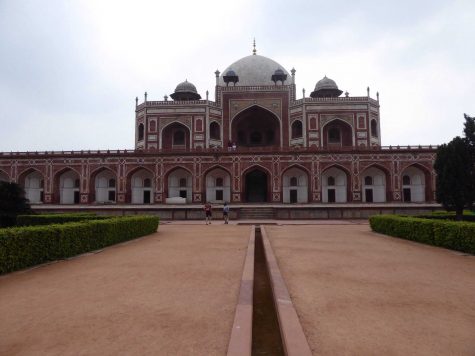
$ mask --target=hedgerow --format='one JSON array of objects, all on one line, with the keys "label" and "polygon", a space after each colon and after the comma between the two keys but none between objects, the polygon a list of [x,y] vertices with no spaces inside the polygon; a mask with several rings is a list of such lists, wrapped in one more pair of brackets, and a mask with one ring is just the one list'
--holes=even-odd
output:
[{"label": "hedgerow", "polygon": [[0,229],[0,274],[14,271],[49,261],[60,259],[103,248],[107,246],[153,233],[158,229],[159,218],[155,216],[143,216],[116,217],[104,220],[93,220],[43,226],[13,227],[13,228]]},{"label": "hedgerow", "polygon": [[422,218],[393,215],[374,215],[369,218],[371,228],[376,232],[432,245],[460,251],[472,254],[475,254],[475,224],[468,222],[450,221],[446,220],[426,219]]},{"label": "hedgerow", "polygon": [[93,213],[67,213],[65,214],[42,214],[20,215],[17,216],[16,225],[19,226],[45,225],[56,224],[61,224],[71,222],[75,222],[89,220],[93,219],[97,220],[108,219],[112,216],[98,216]]}]

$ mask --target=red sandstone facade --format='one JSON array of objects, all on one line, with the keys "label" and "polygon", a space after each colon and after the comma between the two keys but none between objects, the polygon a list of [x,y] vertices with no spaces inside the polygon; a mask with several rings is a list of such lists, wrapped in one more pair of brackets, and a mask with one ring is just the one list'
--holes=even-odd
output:
[{"label": "red sandstone facade", "polygon": [[433,169],[435,147],[381,147],[379,97],[372,99],[368,88],[367,96],[353,97],[347,94],[342,98],[335,83],[326,77],[319,82],[309,98],[296,99],[294,70],[289,74],[277,63],[265,57],[253,54],[232,64],[221,76],[216,72],[215,100],[202,100],[193,85],[187,82],[179,84],[172,96],[175,100],[137,102],[135,110],[136,132],[136,150],[56,152],[0,153],[0,179],[17,182],[24,186],[32,203],[57,204],[131,204],[202,203],[206,201],[239,203],[256,202],[280,203],[419,202],[434,202],[435,174]]}]

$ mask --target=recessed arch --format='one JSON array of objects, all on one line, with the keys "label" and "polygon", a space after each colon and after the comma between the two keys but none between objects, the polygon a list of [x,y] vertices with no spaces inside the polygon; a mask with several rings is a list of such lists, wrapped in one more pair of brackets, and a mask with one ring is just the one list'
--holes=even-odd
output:
[{"label": "recessed arch", "polygon": [[[323,147],[335,148],[340,147],[345,147],[354,146],[354,127],[347,122],[337,117],[335,117],[323,125],[321,129],[321,142],[323,143]],[[333,131],[337,130],[339,134],[338,135],[339,137],[338,142],[331,142],[329,134],[335,132]]]},{"label": "recessed arch", "polygon": [[[400,180],[400,184],[402,195],[402,201],[407,202],[423,202],[431,200],[431,180],[430,171],[424,166],[417,163],[407,165],[401,169]],[[405,181],[404,176],[408,176],[409,180]],[[408,183],[410,184],[403,184]]]},{"label": "recessed arch", "polygon": [[309,199],[309,188],[310,176],[308,170],[304,167],[298,164],[293,164],[285,169],[282,173],[281,178],[281,183],[284,203],[307,203]]},{"label": "recessed arch", "polygon": [[298,139],[303,137],[303,124],[302,120],[298,119],[295,119],[291,124],[291,139]]},{"label": "recessed arch", "polygon": [[372,119],[370,123],[370,127],[371,135],[372,137],[377,138],[379,137],[378,130],[377,122],[376,119]]},{"label": "recessed arch", "polygon": [[[95,169],[90,175],[89,183],[91,199],[89,200],[99,203],[112,203],[116,201],[117,183],[117,175],[115,171],[108,167],[103,166]],[[111,179],[115,180],[111,185]]]},{"label": "recessed arch", "polygon": [[229,171],[219,165],[215,165],[207,169],[203,175],[204,179],[203,181],[206,201],[219,203],[228,202],[231,200],[231,189],[232,177]]},{"label": "recessed arch", "polygon": [[259,105],[255,104],[240,111],[230,120],[229,131],[229,136],[232,142],[237,142],[237,146],[252,147],[277,147],[282,146],[282,123],[280,118],[273,112]]},{"label": "recessed arch", "polygon": [[[167,199],[176,198],[181,198],[185,199],[186,203],[192,203],[192,198],[193,176],[190,170],[182,166],[176,166],[166,172],[164,176],[165,180],[166,187],[165,192]],[[184,182],[185,184],[181,183]]]},{"label": "recessed arch", "polygon": [[38,204],[44,202],[44,174],[40,170],[31,167],[24,170],[19,174],[18,183],[21,185],[25,192],[25,196],[31,204]]},{"label": "recessed arch", "polygon": [[[192,137],[192,130],[190,126],[178,120],[173,120],[165,125],[160,129],[159,136],[160,137],[159,144],[159,149],[188,149],[191,147]],[[183,130],[185,140],[184,144],[174,144],[174,140],[173,142],[175,132],[179,130]]]},{"label": "recessed arch", "polygon": [[360,175],[361,182],[362,200],[363,202],[372,203],[379,203],[387,201],[388,195],[387,187],[390,181],[388,172],[382,169],[376,165],[371,165],[363,170]]},{"label": "recessed arch", "polygon": [[321,180],[322,202],[327,203],[343,203],[348,202],[350,197],[351,177],[350,172],[344,167],[338,164],[334,164],[322,170]]},{"label": "recessed arch", "polygon": [[55,173],[54,177],[55,199],[57,203],[64,204],[79,204],[80,202],[81,181],[79,172],[71,167],[66,167]]},{"label": "recessed arch", "polygon": [[212,121],[209,127],[210,139],[215,140],[221,140],[221,128],[220,124],[216,121]]},{"label": "recessed arch", "polygon": [[271,176],[271,172],[265,167],[257,164],[252,166],[245,169],[242,175],[243,179],[242,179],[244,199],[247,202],[266,202],[270,201]]},{"label": "recessed arch", "polygon": [[[152,171],[146,167],[142,166],[138,166],[130,170],[127,174],[126,178],[127,190],[126,199],[129,203],[136,204],[153,204],[153,196],[155,184],[155,177]],[[151,184],[146,184],[147,180]]]}]

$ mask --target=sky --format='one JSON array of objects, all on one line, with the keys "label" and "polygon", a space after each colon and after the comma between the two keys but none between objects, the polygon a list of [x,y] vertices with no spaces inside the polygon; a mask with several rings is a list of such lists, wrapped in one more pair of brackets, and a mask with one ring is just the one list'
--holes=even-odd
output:
[{"label": "sky", "polygon": [[223,1],[213,0],[150,1],[0,0],[0,151],[130,149],[134,147],[135,96],[142,102],[145,90],[149,100],[161,100],[172,93],[177,84],[186,79],[195,84],[203,99],[207,90],[213,100],[216,68],[222,71],[233,62],[252,53],[252,40],[256,39],[257,53],[275,60],[288,70],[296,68],[297,97],[301,99],[303,87],[307,97],[325,74],[352,96],[364,96],[369,85],[372,98],[380,92],[382,145],[437,145],[463,134],[463,113],[475,116],[475,1],[402,0],[398,1],[343,0],[336,2],[313,0],[304,1],[256,0]]}]

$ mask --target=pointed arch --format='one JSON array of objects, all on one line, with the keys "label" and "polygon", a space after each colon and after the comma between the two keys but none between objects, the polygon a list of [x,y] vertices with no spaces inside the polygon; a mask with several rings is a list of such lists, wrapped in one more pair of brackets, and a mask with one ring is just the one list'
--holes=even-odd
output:
[{"label": "pointed arch", "polygon": [[[159,149],[188,149],[191,147],[192,137],[192,128],[188,125],[178,120],[174,120],[169,122],[159,129]],[[179,131],[180,129],[184,129],[184,145],[174,145],[174,133]],[[166,136],[165,133],[169,133]]]},{"label": "pointed arch", "polygon": [[[311,175],[307,168],[300,164],[292,164],[283,171],[281,175],[281,181],[282,199],[283,203],[306,203],[310,200],[309,194],[310,190],[309,187],[310,179]],[[293,169],[295,174],[291,174]]]},{"label": "pointed arch", "polygon": [[[337,117],[330,120],[324,124],[321,128],[321,135],[320,139],[324,147],[342,147],[355,146],[354,135],[355,137],[354,129],[353,125]],[[339,137],[338,142],[331,142],[329,135],[333,129],[339,131]]]},{"label": "pointed arch", "polygon": [[[107,166],[100,166],[95,169],[90,173],[89,180],[89,185],[90,199],[89,201],[98,203],[115,202],[116,200],[116,195],[118,179],[117,174],[114,170]],[[103,186],[98,187],[97,177],[105,172],[109,172],[109,176],[112,176],[115,182],[113,187],[109,183]]]},{"label": "pointed arch", "polygon": [[19,174],[18,179],[18,184],[24,189],[25,193],[25,197],[29,200],[31,204],[35,204],[44,202],[44,194],[45,184],[44,182],[45,178],[44,174],[40,170],[36,168],[31,167],[24,170]]},{"label": "pointed arch", "polygon": [[241,189],[247,202],[267,202],[271,201],[272,174],[270,170],[263,166],[259,164],[254,164],[243,171],[242,175],[241,184]]},{"label": "pointed arch", "polygon": [[10,177],[8,173],[7,175],[7,172],[1,169],[0,170],[0,181],[4,181],[6,179],[7,182],[10,182],[11,178]]},{"label": "pointed arch", "polygon": [[165,172],[164,177],[165,188],[164,190],[166,199],[175,198],[185,198],[187,203],[192,203],[193,181],[193,176],[192,172],[188,169],[180,165],[181,166],[176,166],[170,169]]},{"label": "pointed arch", "polygon": [[[330,165],[321,171],[321,180],[322,201],[325,202],[338,203],[342,203],[351,201],[351,191],[352,183],[351,174],[349,170],[345,167],[339,164],[335,163]],[[339,171],[343,172],[344,176],[344,179],[337,174],[334,178],[336,172]],[[333,169],[337,171],[333,173],[332,175],[329,171]],[[330,179],[328,178],[332,178],[332,183],[330,186],[328,183]]]},{"label": "pointed arch", "polygon": [[[134,204],[152,204],[154,200],[155,175],[153,171],[147,167],[141,165],[129,170],[126,174],[126,202]],[[144,171],[146,176],[148,175],[149,177],[143,179],[150,179],[151,181],[150,187],[143,187],[143,183],[141,187],[134,187],[132,180],[133,176],[142,171]]]},{"label": "pointed arch", "polygon": [[[402,200],[409,202],[425,202],[432,201],[432,198],[434,189],[432,185],[431,172],[427,167],[419,163],[410,163],[401,167],[399,178],[399,186],[401,187],[402,195]],[[414,181],[413,176],[410,180],[412,184],[403,184],[403,178],[406,172],[410,171],[412,167],[422,172],[424,179],[419,182]]]},{"label": "pointed arch", "polygon": [[202,191],[205,192],[205,201],[216,202],[229,202],[231,199],[232,173],[226,168],[219,164],[215,164],[205,170],[202,175],[204,178],[202,181]]},{"label": "pointed arch", "polygon": [[[65,204],[76,204],[80,203],[80,193],[82,188],[81,179],[81,175],[74,167],[68,166],[56,171],[53,175],[53,198],[56,203]],[[61,184],[62,182],[62,177],[68,179],[73,179],[74,181],[72,187],[70,183],[65,184],[62,188]],[[70,177],[64,177],[62,176],[69,174],[67,173],[71,172]],[[75,183],[79,180],[79,186]]]},{"label": "pointed arch", "polygon": [[[362,170],[360,174],[360,184],[362,195],[362,202],[386,202],[391,200],[392,188],[391,176],[389,170],[385,167],[381,165],[376,163],[372,163]],[[375,170],[379,171],[383,174],[383,178],[380,182],[376,177],[370,173]],[[370,182],[365,181],[366,177],[371,177],[371,184],[366,184]]]}]

